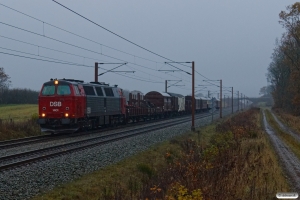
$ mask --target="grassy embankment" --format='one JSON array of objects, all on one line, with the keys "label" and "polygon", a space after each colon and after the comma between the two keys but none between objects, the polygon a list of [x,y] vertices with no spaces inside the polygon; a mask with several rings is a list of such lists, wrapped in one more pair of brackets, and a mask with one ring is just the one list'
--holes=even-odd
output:
[{"label": "grassy embankment", "polygon": [[299,116],[294,116],[290,114],[285,112],[281,109],[276,109],[272,110],[274,111],[276,115],[281,121],[282,122],[287,126],[296,132],[300,134],[300,120]]},{"label": "grassy embankment", "polygon": [[18,105],[0,105],[0,141],[3,140],[13,139],[31,136],[37,135],[41,135],[40,129],[36,122],[38,110],[38,106],[34,104],[20,104]]},{"label": "grassy embankment", "polygon": [[283,131],[275,120],[273,116],[272,115],[269,110],[266,110],[266,116],[268,121],[272,127],[276,132],[282,141],[284,141],[291,149],[300,160],[300,142],[296,140],[295,139],[292,135]]},{"label": "grassy embankment", "polygon": [[289,187],[284,177],[276,156],[265,133],[261,130],[261,116],[258,109],[252,109],[224,121],[216,126],[212,124],[201,129],[201,133],[188,133],[183,136],[175,138],[170,141],[155,146],[151,149],[95,172],[84,176],[73,182],[60,186],[49,192],[33,198],[46,200],[53,199],[143,199],[237,199],[275,199],[275,194],[280,191],[285,192],[289,191]]}]

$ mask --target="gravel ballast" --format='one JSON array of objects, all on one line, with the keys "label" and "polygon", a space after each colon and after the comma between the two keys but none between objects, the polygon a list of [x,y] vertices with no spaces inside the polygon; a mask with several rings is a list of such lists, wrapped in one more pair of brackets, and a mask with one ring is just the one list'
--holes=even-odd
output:
[{"label": "gravel ballast", "polygon": [[[122,160],[139,152],[147,149],[153,145],[170,139],[175,136],[182,134],[191,129],[191,124],[190,122],[151,132],[145,135],[141,135],[115,142],[103,145],[77,152],[36,163],[30,164],[30,165],[8,171],[0,172],[0,199],[6,200],[13,199],[28,199],[42,192],[50,190],[56,186],[73,180],[80,177],[85,174],[89,173]],[[211,117],[206,117],[195,121],[195,127],[199,127],[211,123]],[[231,114],[231,109],[224,109],[223,116]],[[218,119],[220,114],[215,114],[213,119]]]},{"label": "gravel ballast", "polygon": [[133,130],[140,127],[150,127],[170,121],[174,120],[178,120],[186,118],[185,116],[184,118],[180,118],[168,119],[161,121],[152,121],[151,123],[139,124],[138,127],[127,127],[125,126],[121,129],[105,131],[101,132],[101,130],[98,130],[100,131],[96,133],[92,133],[86,132],[88,133],[83,133],[79,136],[71,137],[73,136],[47,141],[43,141],[38,143],[9,148],[0,150],[0,157],[2,157],[12,155],[29,151],[37,150],[58,145],[66,144],[72,142],[81,141],[85,139],[88,139],[95,138],[102,135],[108,135],[112,133],[115,133],[124,131],[129,130]]}]

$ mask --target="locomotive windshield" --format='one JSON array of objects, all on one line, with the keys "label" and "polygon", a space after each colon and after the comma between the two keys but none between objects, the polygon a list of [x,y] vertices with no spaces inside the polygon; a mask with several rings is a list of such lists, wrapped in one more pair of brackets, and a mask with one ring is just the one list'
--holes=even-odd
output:
[{"label": "locomotive windshield", "polygon": [[57,89],[55,85],[44,85],[44,87],[42,91],[42,95],[46,95],[44,96],[51,95],[55,95],[53,94],[62,95],[70,95],[71,93],[70,86],[68,85],[59,85],[58,84]]},{"label": "locomotive windshield", "polygon": [[44,85],[44,87],[42,91],[42,95],[54,95],[55,91],[55,86],[53,85]]},{"label": "locomotive windshield", "polygon": [[70,95],[71,93],[70,86],[68,85],[58,85],[57,90],[57,94],[60,95]]}]

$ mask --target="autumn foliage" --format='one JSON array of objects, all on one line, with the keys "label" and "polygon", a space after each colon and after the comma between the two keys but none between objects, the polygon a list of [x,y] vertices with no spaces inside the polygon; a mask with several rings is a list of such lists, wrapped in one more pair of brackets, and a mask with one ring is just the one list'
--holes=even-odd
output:
[{"label": "autumn foliage", "polygon": [[272,60],[269,66],[267,76],[268,81],[272,84],[273,93],[272,93],[275,105],[275,107],[284,109],[293,114],[298,115],[300,114],[300,47],[300,3],[299,2],[287,7],[287,11],[282,11],[279,15],[280,20],[279,22],[285,29],[285,33],[282,35],[281,39],[276,41],[276,46],[273,53],[271,58]]},{"label": "autumn foliage", "polygon": [[273,161],[267,159],[269,163],[264,163],[261,154],[265,154],[263,151],[264,145],[254,141],[260,138],[260,130],[257,124],[259,110],[253,109],[242,113],[216,126],[216,133],[212,136],[210,144],[206,146],[199,145],[198,142],[191,140],[179,141],[181,148],[182,154],[179,156],[170,152],[166,152],[165,159],[168,164],[166,168],[157,172],[143,184],[141,197],[144,199],[166,199],[171,200],[176,199],[187,200],[198,199],[196,200],[207,199],[251,199],[270,198],[271,194],[266,193],[267,185],[261,186],[260,184],[271,175],[260,166],[264,165],[269,170],[268,165],[272,165]]}]

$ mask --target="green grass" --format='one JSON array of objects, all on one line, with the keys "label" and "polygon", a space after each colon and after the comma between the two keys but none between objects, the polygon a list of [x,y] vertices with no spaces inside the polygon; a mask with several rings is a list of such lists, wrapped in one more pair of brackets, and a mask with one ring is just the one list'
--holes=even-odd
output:
[{"label": "green grass", "polygon": [[258,107],[266,107],[267,106],[266,102],[259,102],[257,103]]},{"label": "green grass", "polygon": [[285,144],[287,144],[296,155],[300,160],[300,142],[296,140],[293,136],[288,133],[287,133],[281,129],[278,123],[277,123],[272,115],[269,110],[266,110],[266,115],[267,119],[270,124],[274,129],[275,131],[281,139],[282,140],[283,140]]},{"label": "green grass", "polygon": [[38,105],[36,104],[21,104],[11,105],[13,104],[3,105],[4,104],[0,105],[0,119],[5,120],[13,119],[14,121],[18,121],[31,119],[32,115],[37,114],[38,114]]}]

